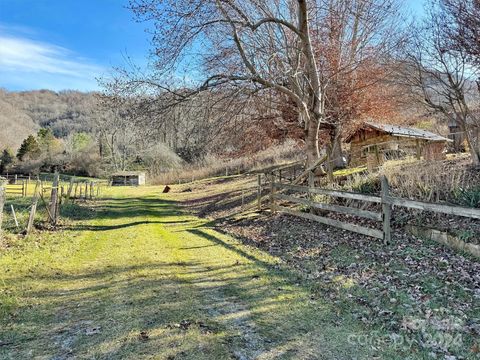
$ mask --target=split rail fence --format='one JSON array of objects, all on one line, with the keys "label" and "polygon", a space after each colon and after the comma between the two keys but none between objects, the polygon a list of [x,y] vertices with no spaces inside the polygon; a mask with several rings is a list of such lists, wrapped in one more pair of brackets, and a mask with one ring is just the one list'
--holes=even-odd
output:
[{"label": "split rail fence", "polygon": [[[391,242],[391,227],[392,211],[394,207],[400,207],[458,216],[476,219],[480,219],[480,209],[443,204],[418,201],[396,197],[391,194],[388,182],[385,177],[381,177],[381,195],[377,196],[315,187],[311,171],[308,177],[309,186],[305,186],[282,182],[282,177],[272,171],[264,175],[265,180],[262,184],[262,176],[258,174],[257,204],[259,211],[262,207],[262,199],[268,196],[268,204],[272,213],[281,212],[345,230],[365,235],[382,240],[386,243]],[[315,214],[313,209],[349,215],[366,219],[382,224],[377,228],[372,228]],[[339,205],[326,202],[315,201],[314,195],[322,195],[334,198],[340,198],[374,204],[378,204],[381,210],[377,211],[366,210],[349,205]],[[306,212],[279,204],[288,203],[303,206],[311,210]],[[346,204],[353,203],[347,201]]]}]

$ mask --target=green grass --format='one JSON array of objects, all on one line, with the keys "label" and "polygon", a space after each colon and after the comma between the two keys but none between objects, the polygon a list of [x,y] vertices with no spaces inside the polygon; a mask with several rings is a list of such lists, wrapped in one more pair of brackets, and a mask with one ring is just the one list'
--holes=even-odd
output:
[{"label": "green grass", "polygon": [[[86,203],[77,202],[62,208],[62,225],[56,232],[41,232],[27,238],[10,237],[9,247],[0,250],[0,359],[232,359],[428,359],[428,352],[403,344],[400,348],[388,340],[389,334],[400,334],[409,339],[422,340],[422,334],[403,331],[396,326],[405,318],[418,317],[417,306],[408,293],[393,283],[391,289],[380,283],[374,288],[389,290],[383,293],[366,288],[348,275],[334,277],[331,283],[312,280],[286,266],[283,261],[211,228],[211,220],[196,217],[186,212],[196,204],[191,202],[186,210],[181,201],[202,200],[246,184],[247,180],[192,184],[193,192],[180,192],[186,185],[174,186],[170,194],[161,194],[163,187],[107,188],[102,200]],[[382,267],[347,243],[331,249],[332,266],[346,267],[359,262],[369,264],[372,271],[380,271]],[[450,307],[445,298],[435,295],[447,285],[433,273],[420,279],[418,285],[431,299],[426,305],[434,311]],[[400,278],[412,276],[404,262],[399,260],[388,265]],[[402,256],[420,260],[426,255],[411,247],[402,249]],[[460,286],[452,286],[451,295],[469,301],[470,295]],[[374,314],[372,306],[389,311],[382,317]],[[306,259],[313,272],[318,265],[315,259]],[[473,348],[474,340],[465,337],[466,347]],[[19,208],[24,200],[16,198]]]},{"label": "green grass", "polygon": [[349,340],[349,335],[366,333],[361,323],[349,316],[339,317],[337,307],[327,299],[313,298],[312,285],[283,266],[279,260],[265,253],[241,244],[235,239],[209,228],[206,221],[184,213],[174,200],[175,194],[161,195],[161,187],[117,188],[108,190],[103,201],[97,203],[93,211],[76,207],[64,209],[65,226],[55,233],[47,232],[22,240],[22,245],[9,247],[0,254],[0,359],[96,358],[133,359],[147,358],[166,359],[252,359],[258,357],[262,359],[368,359],[376,355],[390,359],[394,358],[393,350],[372,348]]}]

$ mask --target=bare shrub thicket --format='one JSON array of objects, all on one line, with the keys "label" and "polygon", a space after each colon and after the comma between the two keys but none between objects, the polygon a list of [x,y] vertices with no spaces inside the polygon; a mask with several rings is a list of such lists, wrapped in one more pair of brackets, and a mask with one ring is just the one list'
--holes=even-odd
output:
[{"label": "bare shrub thicket", "polygon": [[250,156],[231,158],[223,158],[213,155],[208,156],[200,163],[183,167],[160,174],[150,181],[154,183],[161,184],[170,184],[178,182],[184,182],[211,177],[229,175],[234,175],[274,165],[290,162],[296,160],[303,160],[303,154],[298,144],[294,141],[289,140],[282,144],[274,146]]},{"label": "bare shrub thicket", "polygon": [[390,164],[387,161],[382,168],[382,172],[390,182],[393,194],[397,196],[417,200],[436,202],[449,202],[460,205],[475,207],[480,207],[480,170],[468,165],[468,161],[456,159],[443,161],[429,162],[425,161],[400,164],[394,162]]},{"label": "bare shrub thicket", "polygon": [[[322,185],[329,188],[380,196],[381,186],[380,175],[386,176],[390,186],[390,193],[397,197],[420,201],[444,203],[468,207],[480,208],[480,169],[470,165],[467,155],[460,155],[456,158],[442,161],[418,161],[412,158],[401,160],[389,160],[384,163],[378,172],[361,172],[350,175],[340,181]],[[333,202],[341,204],[347,203],[351,206],[359,206],[379,211],[378,204],[372,204],[347,201],[340,199],[334,199],[328,196],[321,196],[321,202]]]}]

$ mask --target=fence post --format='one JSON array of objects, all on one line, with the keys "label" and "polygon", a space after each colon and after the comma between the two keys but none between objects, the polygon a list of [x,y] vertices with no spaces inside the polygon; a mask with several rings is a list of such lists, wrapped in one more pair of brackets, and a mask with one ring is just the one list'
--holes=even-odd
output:
[{"label": "fence post", "polygon": [[28,235],[33,227],[35,215],[36,213],[39,196],[39,192],[41,187],[40,182],[41,181],[37,181],[34,192],[34,196],[33,199],[30,213],[26,231],[26,235]]},{"label": "fence post", "polygon": [[72,193],[74,181],[74,177],[71,177],[70,180],[69,185],[66,196],[66,202],[70,200]]},{"label": "fence post", "polygon": [[55,171],[54,178],[52,185],[51,196],[50,211],[52,223],[52,225],[56,225],[58,217],[58,195],[59,177],[59,173]]},{"label": "fence post", "polygon": [[61,205],[64,197],[65,195],[65,190],[63,184],[60,188],[61,191],[60,192],[59,204]]},{"label": "fence post", "polygon": [[[313,170],[308,172],[308,186],[310,190],[314,188],[314,174]],[[311,192],[309,192],[308,197],[310,201],[313,201],[313,193]],[[311,214],[313,211],[314,213],[314,209],[312,206],[310,209]]]},{"label": "fence post", "polygon": [[0,238],[2,235],[2,230],[3,214],[3,210],[5,202],[5,182],[2,180],[0,180]]},{"label": "fence post", "polygon": [[27,197],[28,191],[28,181],[24,180],[23,183],[23,197]]},{"label": "fence post", "polygon": [[257,201],[258,211],[261,211],[261,195],[262,191],[261,180],[261,174],[258,174],[257,177]]},{"label": "fence post", "polygon": [[12,215],[13,218],[17,229],[19,228],[19,225],[15,210],[13,204],[10,205],[11,209]]},{"label": "fence post", "polygon": [[381,180],[381,187],[382,209],[383,235],[384,244],[388,244],[391,240],[391,210],[392,212],[391,205],[387,202],[389,195],[389,185],[386,177],[382,175]]},{"label": "fence post", "polygon": [[327,176],[329,183],[333,183],[334,182],[333,171],[333,161],[331,157],[332,150],[334,145],[328,145],[327,154]]},{"label": "fence post", "polygon": [[274,175],[272,171],[269,175],[270,179],[270,203],[271,213],[273,214],[275,211],[274,192],[275,187],[274,180]]}]

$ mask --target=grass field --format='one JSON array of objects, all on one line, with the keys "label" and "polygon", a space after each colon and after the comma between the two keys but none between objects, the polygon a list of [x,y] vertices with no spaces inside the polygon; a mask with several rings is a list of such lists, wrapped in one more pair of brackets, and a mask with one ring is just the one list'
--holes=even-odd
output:
[{"label": "grass field", "polygon": [[320,298],[311,290],[315,285],[289,269],[278,259],[256,249],[243,245],[236,239],[212,229],[208,221],[186,213],[176,201],[177,194],[162,195],[160,187],[112,188],[105,191],[102,201],[68,208],[64,215],[67,219],[59,231],[41,233],[13,244],[0,253],[0,359],[283,359],[404,359],[394,348],[358,341],[374,331],[381,337],[382,329],[368,329],[353,316],[339,316],[338,306],[328,298]]}]

